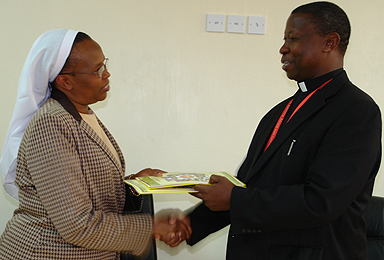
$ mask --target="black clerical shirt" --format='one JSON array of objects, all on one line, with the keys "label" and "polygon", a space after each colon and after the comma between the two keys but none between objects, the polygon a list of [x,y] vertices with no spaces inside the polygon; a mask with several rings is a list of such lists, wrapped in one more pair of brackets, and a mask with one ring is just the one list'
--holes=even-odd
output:
[{"label": "black clerical shirt", "polygon": [[338,69],[318,77],[308,80],[301,82],[297,82],[299,88],[297,92],[294,94],[292,103],[284,119],[282,126],[284,125],[291,116],[293,112],[296,108],[307,96],[318,88],[323,84],[329,80],[334,78],[339,74],[343,72],[344,70],[345,69],[341,68],[339,69]]}]

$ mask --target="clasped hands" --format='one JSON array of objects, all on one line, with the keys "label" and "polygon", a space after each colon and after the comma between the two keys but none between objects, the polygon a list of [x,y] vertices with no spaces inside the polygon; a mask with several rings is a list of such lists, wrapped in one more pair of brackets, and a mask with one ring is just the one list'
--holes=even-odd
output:
[{"label": "clasped hands", "polygon": [[[185,240],[189,239],[192,232],[189,216],[185,215],[179,210],[164,210],[156,214],[154,221],[153,236],[169,245],[171,247],[175,247]],[[192,193],[192,195],[203,200],[206,206],[213,211],[226,211],[230,209],[230,203],[231,193],[234,186],[230,181],[223,177],[215,175],[212,175],[209,182],[212,185],[195,185],[195,189],[198,193]]]},{"label": "clasped hands", "polygon": [[[179,210],[162,210],[156,214],[153,220],[153,237],[158,239],[164,242],[171,247],[175,247],[185,240],[189,239],[192,232],[192,229],[190,223],[190,218]],[[234,184],[224,177],[213,175],[210,178],[209,185],[195,185],[194,189],[199,192],[190,194],[202,200],[209,209],[213,211],[226,211],[230,209],[230,205],[231,195]],[[136,175],[161,175],[164,171],[156,169],[155,170],[149,169],[145,169]]]},{"label": "clasped hands", "polygon": [[[178,246],[180,243],[189,238],[192,232],[190,225],[189,217],[184,215],[180,210],[170,209],[166,209],[157,213],[153,219],[153,237],[162,241],[172,247]],[[131,178],[147,176],[161,176],[165,171],[158,169],[145,168],[136,174],[132,175],[131,174]]]},{"label": "clasped hands", "polygon": [[160,240],[164,242],[171,247],[175,247],[185,240],[189,238],[192,232],[189,216],[184,215],[180,210],[172,209],[166,209],[161,211],[156,214],[153,220],[153,237]]}]

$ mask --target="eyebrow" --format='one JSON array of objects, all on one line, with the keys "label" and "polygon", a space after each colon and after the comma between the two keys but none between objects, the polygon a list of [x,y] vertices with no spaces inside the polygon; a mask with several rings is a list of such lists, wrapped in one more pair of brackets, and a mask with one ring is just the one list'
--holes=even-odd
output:
[{"label": "eyebrow", "polygon": [[104,66],[104,62],[106,58],[105,55],[103,59],[100,63],[99,63],[95,65],[95,68],[98,68],[102,66],[103,64]]}]

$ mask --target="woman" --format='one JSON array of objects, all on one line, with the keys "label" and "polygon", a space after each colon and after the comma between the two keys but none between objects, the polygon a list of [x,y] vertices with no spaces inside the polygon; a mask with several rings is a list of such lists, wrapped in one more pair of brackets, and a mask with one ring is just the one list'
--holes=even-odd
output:
[{"label": "woman", "polygon": [[[106,66],[106,59],[100,46],[86,34],[70,30],[59,29],[46,32],[38,38],[32,47],[23,69],[18,88],[18,97],[2,157],[1,164],[6,190],[15,196],[14,175],[14,159],[18,148],[15,184],[19,187],[18,196],[20,203],[0,239],[0,259],[118,259],[121,251],[139,256],[145,254],[153,236],[165,240],[171,245],[176,245],[189,236],[187,228],[179,234],[179,223],[172,225],[168,224],[168,218],[153,220],[149,214],[122,214],[126,212],[134,213],[140,210],[141,200],[127,189],[123,180],[125,165],[122,153],[114,138],[95,115],[88,105],[104,100],[110,88],[109,83],[110,74]],[[161,174],[160,170],[145,169],[134,176],[156,175]],[[176,230],[179,236],[173,235]]]}]

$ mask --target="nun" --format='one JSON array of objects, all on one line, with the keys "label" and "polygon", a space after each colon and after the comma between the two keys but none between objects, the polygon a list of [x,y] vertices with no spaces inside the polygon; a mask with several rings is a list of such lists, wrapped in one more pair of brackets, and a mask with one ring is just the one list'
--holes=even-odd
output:
[{"label": "nun", "polygon": [[[9,195],[19,201],[19,205],[0,238],[0,259],[6,260],[29,259],[112,259],[120,259],[120,251],[136,256],[143,256],[147,251],[154,236],[172,246],[176,246],[190,235],[190,229],[176,219],[171,221],[166,217],[157,219],[147,214],[140,213],[142,198],[129,189],[124,182],[125,174],[125,164],[122,152],[114,138],[88,105],[105,100],[110,89],[109,80],[108,61],[99,45],[85,33],[64,29],[55,29],[42,34],[34,43],[27,57],[19,80],[17,98],[2,154],[0,164],[4,188]],[[162,170],[148,168],[128,177],[146,176],[150,175],[161,176]]]}]

